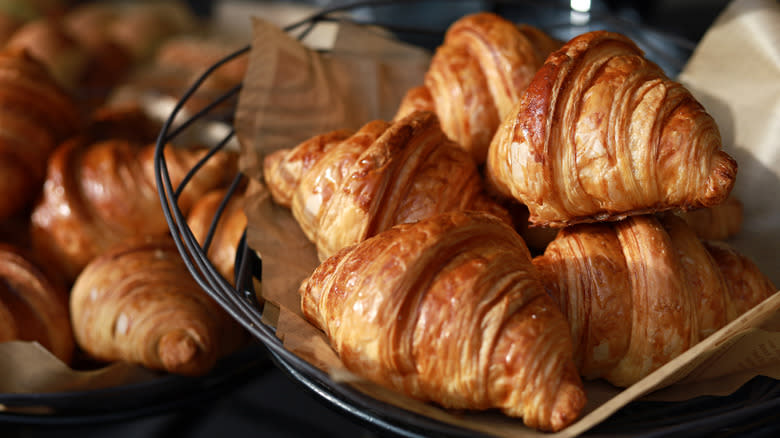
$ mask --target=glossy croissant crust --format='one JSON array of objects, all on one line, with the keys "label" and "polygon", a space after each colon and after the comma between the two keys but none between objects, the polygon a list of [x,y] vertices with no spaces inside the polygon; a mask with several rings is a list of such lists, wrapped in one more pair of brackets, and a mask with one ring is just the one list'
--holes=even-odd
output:
[{"label": "glossy croissant crust", "polygon": [[450,138],[470,152],[477,163],[482,164],[485,160],[488,146],[500,122],[510,111],[549,53],[559,47],[560,43],[535,27],[515,24],[493,13],[481,12],[466,16],[456,21],[448,28],[442,45],[437,48],[424,79],[424,85],[410,89],[402,101],[396,116],[396,120],[416,110],[428,110],[436,112],[441,121],[443,131]]},{"label": "glossy croissant crust", "polygon": [[481,212],[450,212],[424,219],[416,223],[399,225],[338,253],[321,264],[301,286],[302,308],[305,317],[325,332],[347,368],[375,382],[421,400],[432,401],[449,408],[476,410],[498,408],[510,416],[521,417],[528,426],[545,430],[560,430],[575,420],[585,402],[585,394],[572,360],[572,344],[565,319],[550,296],[546,294],[523,241],[509,225],[492,215]]},{"label": "glossy croissant crust", "polygon": [[198,285],[188,271],[172,239],[168,235],[133,237],[109,249],[90,262],[77,279],[71,291],[70,304],[74,333],[79,346],[93,358],[107,362],[124,361],[140,364],[148,368],[186,375],[202,375],[209,371],[219,358],[238,347],[244,340],[240,327]]},{"label": "glossy croissant crust", "polygon": [[621,221],[578,225],[563,229],[542,255],[535,258],[534,263],[542,275],[548,290],[559,303],[570,324],[575,345],[575,359],[582,375],[588,378],[602,377],[618,386],[630,386],[754,306],[777,290],[752,262],[722,242],[701,241],[684,221],[675,215],[668,214],[658,218],[652,215],[630,217]]},{"label": "glossy croissant crust", "polygon": [[485,195],[482,180],[475,164],[467,152],[457,146],[442,133],[437,117],[431,112],[415,112],[394,123],[376,120],[368,123],[356,132],[336,131],[314,137],[291,149],[280,150],[266,157],[264,163],[264,179],[274,200],[281,205],[291,206],[292,213],[309,239],[315,244],[322,260],[340,249],[363,240],[399,223],[412,222],[442,212],[456,210],[480,210],[489,211],[510,220],[505,210]]},{"label": "glossy croissant crust", "polygon": [[[228,189],[220,188],[207,193],[195,202],[187,217],[187,223],[196,240],[206,252],[208,258],[226,280],[234,284],[235,276],[235,261],[241,239],[247,224],[247,219],[243,207],[243,192],[231,193],[226,201],[225,198],[228,194]],[[208,242],[209,234],[213,227],[213,231]]]},{"label": "glossy croissant crust", "polygon": [[646,59],[640,49],[625,36],[603,31],[596,31],[579,35],[550,55],[527,89],[516,108],[503,122],[492,142],[488,154],[487,177],[491,186],[500,193],[518,200],[530,209],[530,222],[540,225],[562,226],[577,223],[619,218],[634,214],[678,208],[683,210],[715,205],[726,199],[733,185],[737,169],[736,162],[721,149],[721,140],[715,121],[682,85],[668,79],[659,67]]},{"label": "glossy croissant crust", "polygon": [[15,340],[34,341],[39,343],[67,365],[72,361],[75,344],[73,337],[68,308],[66,289],[49,277],[31,261],[29,257],[16,247],[0,243],[0,342]]}]

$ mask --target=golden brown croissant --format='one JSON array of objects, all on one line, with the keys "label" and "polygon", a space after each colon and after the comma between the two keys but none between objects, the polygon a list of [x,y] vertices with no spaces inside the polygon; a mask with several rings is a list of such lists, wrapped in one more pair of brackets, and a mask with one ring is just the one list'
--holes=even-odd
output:
[{"label": "golden brown croissant", "polygon": [[27,50],[30,55],[45,65],[51,74],[61,86],[74,92],[82,82],[82,77],[87,73],[91,58],[91,53],[72,36],[59,19],[47,18],[40,18],[24,24],[7,40],[6,47],[12,49]]},{"label": "golden brown croissant", "polygon": [[315,137],[289,150],[281,150],[267,156],[264,163],[264,178],[274,199],[280,205],[291,205],[293,214],[307,236],[317,247],[321,259],[327,258],[341,248],[359,242],[396,224],[415,221],[444,211],[463,210],[485,210],[509,219],[505,210],[485,195],[481,178],[471,157],[443,134],[435,114],[428,112],[416,112],[396,122],[372,121],[355,133],[337,131]]},{"label": "golden brown croissant", "polygon": [[724,240],[737,234],[741,228],[743,217],[743,203],[733,195],[728,197],[725,201],[712,207],[693,210],[675,212],[691,226],[700,238],[710,240]]},{"label": "golden brown croissant", "polygon": [[[123,94],[152,93],[172,97],[178,100],[192,83],[196,81],[208,68],[238,49],[243,45],[211,36],[199,36],[187,35],[167,39],[160,46],[151,62],[142,69],[138,69],[113,93],[121,98]],[[247,57],[240,57],[226,63],[210,72],[198,88],[184,104],[184,108],[194,114],[242,82],[247,66]],[[213,115],[218,111],[228,111],[231,115],[235,105],[235,99],[228,99],[209,112]]]},{"label": "golden brown croissant", "polygon": [[582,375],[588,378],[604,378],[617,386],[629,386],[680,354],[696,343],[760,302],[777,290],[752,262],[721,242],[702,242],[684,221],[675,215],[669,214],[658,218],[652,215],[634,216],[621,221],[577,225],[563,229],[548,246],[543,256],[535,257],[534,263],[541,273],[548,290],[556,299],[569,320],[575,345],[575,359]]},{"label": "golden brown croissant", "polygon": [[15,340],[32,341],[38,342],[65,363],[71,364],[75,347],[70,320],[66,289],[43,272],[19,249],[11,245],[0,244],[0,342]]},{"label": "golden brown croissant", "polygon": [[102,104],[115,86],[128,75],[135,65],[131,53],[119,44],[110,36],[109,31],[112,22],[120,17],[116,8],[104,3],[91,2],[82,4],[68,11],[62,18],[62,25],[65,30],[84,49],[89,53],[89,60],[85,73],[81,76],[77,94],[87,109],[96,107]]},{"label": "golden brown croissant", "polygon": [[[145,124],[142,120],[135,122],[132,113],[126,115],[131,121],[109,120],[113,113],[109,111],[101,119],[94,122],[88,134],[73,138],[60,145],[51,156],[42,198],[32,212],[32,233],[34,246],[49,258],[52,265],[58,267],[66,278],[72,281],[90,260],[111,246],[127,237],[141,233],[164,233],[169,229],[161,207],[155,180],[154,165],[154,144],[143,143]],[[176,203],[186,215],[195,200],[210,190],[228,184],[235,172],[236,157],[233,153],[219,152],[196,172]],[[164,153],[173,186],[177,187],[184,177],[208,151],[204,148],[166,147]]]},{"label": "golden brown croissant", "polygon": [[625,36],[596,30],[577,36],[551,55],[534,78],[511,115],[503,121],[490,146],[487,165],[487,177],[491,186],[504,195],[514,198],[529,207],[531,223],[558,226],[576,223],[620,218],[628,215],[676,208],[689,209],[718,204],[726,198],[732,188],[737,168],[736,162],[721,149],[721,140],[715,121],[682,85],[668,79],[659,67],[646,59],[640,49]]},{"label": "golden brown croissant", "polygon": [[60,88],[42,64],[23,51],[2,50],[0,54],[0,182],[0,219],[13,215],[29,205],[40,189],[45,175],[46,161],[56,144],[79,129],[81,123],[80,116],[71,96]]},{"label": "golden brown croissant", "polygon": [[[241,238],[247,225],[247,218],[243,209],[243,193],[237,192],[230,196],[222,213],[217,220],[216,226],[207,253],[208,258],[224,278],[233,283],[235,275],[235,260]],[[199,244],[203,245],[222,202],[228,189],[216,189],[206,194],[195,202],[187,217],[187,223]]]},{"label": "golden brown croissant", "polygon": [[186,375],[201,375],[209,371],[218,359],[238,347],[244,340],[242,329],[197,284],[187,269],[173,241],[168,234],[154,237],[134,237],[108,250],[90,262],[77,279],[71,291],[70,307],[75,337],[80,347],[93,358],[103,361],[126,361],[140,364],[146,367]]},{"label": "golden brown croissant", "polygon": [[338,253],[321,264],[301,286],[302,308],[305,317],[325,332],[347,368],[373,381],[418,399],[436,402],[448,408],[476,410],[496,408],[511,416],[521,417],[528,426],[545,430],[560,430],[575,420],[585,403],[585,393],[573,362],[571,340],[565,319],[544,289],[524,243],[512,228],[495,216],[481,212],[450,212],[428,218],[413,224],[402,224]]},{"label": "golden brown croissant", "polygon": [[481,12],[466,16],[454,22],[447,30],[443,43],[436,51],[424,79],[424,86],[411,89],[403,99],[395,119],[401,118],[415,110],[426,110],[435,111],[441,120],[442,128],[447,136],[470,152],[479,165],[485,161],[488,146],[500,122],[510,111],[549,53],[559,47],[559,43],[538,29],[527,25],[517,25],[495,14],[488,12]]},{"label": "golden brown croissant", "polygon": [[162,43],[169,38],[180,33],[194,29],[198,21],[184,2],[173,1],[175,2],[152,2],[128,3],[118,8],[118,17],[110,23],[108,33],[113,40],[131,54],[136,62],[140,62],[150,59]]}]

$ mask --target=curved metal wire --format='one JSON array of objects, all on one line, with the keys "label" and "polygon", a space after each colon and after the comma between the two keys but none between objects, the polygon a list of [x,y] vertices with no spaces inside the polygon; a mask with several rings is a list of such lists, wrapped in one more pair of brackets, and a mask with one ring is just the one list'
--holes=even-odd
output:
[{"label": "curved metal wire", "polygon": [[[235,133],[231,131],[211,148],[210,153],[194,166],[177,188],[173,188],[163,152],[170,142],[202,117],[207,117],[210,111],[240,93],[240,83],[185,120],[178,120],[184,106],[214,70],[249,52],[251,48],[246,46],[219,61],[201,75],[184,93],[163,125],[156,144],[154,161],[156,182],[163,211],[178,249],[188,269],[198,284],[234,318],[265,345],[278,365],[292,377],[336,407],[379,429],[408,437],[423,436],[433,430],[453,436],[470,435],[474,432],[462,433],[448,425],[429,418],[413,414],[393,406],[381,404],[381,409],[374,409],[369,412],[355,407],[380,403],[375,400],[367,401],[367,396],[349,386],[333,383],[326,374],[286,349],[275,334],[275,329],[263,322],[263,308],[256,299],[253,279],[262,280],[262,262],[245,243],[245,234],[236,257],[235,287],[222,276],[207,258],[207,250],[226,204],[239,187],[244,175],[237,174],[220,205],[202,246],[195,238],[178,203],[182,190],[204,163],[225,146]],[[302,39],[321,22],[348,19],[338,14],[360,8],[385,6],[420,2],[413,0],[397,1],[373,0],[347,2],[323,9],[283,28],[287,33],[298,32],[297,39]],[[412,26],[391,26],[390,31],[438,35],[443,35],[444,29],[419,28]],[[522,4],[542,9],[556,7],[542,1],[494,1],[495,4]],[[638,25],[617,20],[612,23],[618,26],[630,26],[634,31]],[[351,19],[356,24],[378,24],[363,20]],[[679,45],[686,50],[685,43]]]}]

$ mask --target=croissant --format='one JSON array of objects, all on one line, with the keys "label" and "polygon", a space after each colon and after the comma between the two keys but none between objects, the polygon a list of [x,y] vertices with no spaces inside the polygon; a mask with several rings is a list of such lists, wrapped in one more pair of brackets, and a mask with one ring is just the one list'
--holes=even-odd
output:
[{"label": "croissant", "polygon": [[560,43],[535,27],[515,24],[493,13],[481,12],[466,16],[456,21],[448,28],[442,45],[437,48],[425,77],[423,86],[411,89],[403,99],[395,119],[399,119],[415,110],[435,111],[441,120],[442,128],[446,135],[471,153],[476,162],[481,165],[485,160],[488,146],[500,122],[511,110],[549,53],[559,47]]},{"label": "croissant", "polygon": [[79,346],[92,358],[106,362],[125,361],[139,364],[149,368],[184,375],[203,375],[213,368],[217,360],[240,346],[244,340],[240,327],[199,286],[190,275],[170,235],[134,237],[111,248],[90,262],[78,277],[71,290],[70,307],[75,338]]},{"label": "croissant", "polygon": [[448,212],[410,224],[401,224],[356,245],[342,250],[321,264],[300,287],[304,316],[324,332],[348,369],[370,380],[418,399],[435,402],[447,408],[477,410],[496,408],[511,416],[522,417],[526,425],[544,430],[560,430],[576,419],[587,398],[572,359],[572,345],[566,322],[553,300],[546,294],[523,241],[507,223],[485,212]]},{"label": "croissant", "polygon": [[675,212],[690,225],[698,236],[703,239],[712,240],[723,240],[732,237],[738,233],[741,228],[743,219],[743,204],[739,199],[732,195],[727,198],[724,202],[711,207],[687,211]]},{"label": "croissant", "polygon": [[82,81],[82,77],[87,73],[92,54],[73,37],[59,19],[42,17],[28,22],[21,26],[7,41],[6,46],[11,49],[26,50],[46,67],[50,73],[63,88],[75,92]]},{"label": "croissant", "polygon": [[243,209],[243,193],[235,193],[229,197],[220,216],[216,216],[228,189],[215,189],[197,200],[187,216],[187,223],[198,243],[204,246],[213,221],[217,220],[207,252],[207,256],[214,266],[223,277],[233,283],[235,276],[235,260],[241,238],[247,225],[247,218]]},{"label": "croissant", "polygon": [[71,96],[59,87],[43,65],[23,51],[3,50],[0,54],[0,181],[0,220],[20,212],[31,203],[43,184],[47,158],[58,142],[75,132],[81,125],[80,115]]},{"label": "croissant", "polygon": [[635,216],[616,222],[577,225],[563,229],[542,255],[533,259],[549,292],[559,303],[570,324],[575,347],[575,360],[582,375],[587,378],[603,378],[618,386],[630,386],[754,306],[777,290],[752,262],[722,242],[701,241],[680,217],[669,214],[659,218],[652,215]]},{"label": "croissant", "polygon": [[49,277],[21,250],[9,244],[0,244],[0,342],[18,340],[38,342],[66,364],[70,364],[73,358],[75,343],[73,338],[67,299],[67,292],[64,287]]},{"label": "croissant", "polygon": [[322,260],[344,247],[359,242],[396,224],[415,221],[445,211],[470,209],[488,211],[510,220],[505,210],[485,195],[481,178],[471,157],[443,134],[435,114],[428,112],[416,112],[396,122],[375,121],[368,123],[356,132],[336,131],[314,137],[291,149],[280,150],[267,156],[264,161],[264,179],[274,200],[281,205],[291,206],[292,212],[306,235],[316,246]]},{"label": "croissant", "polygon": [[120,46],[131,54],[136,63],[149,60],[164,41],[173,36],[183,33],[197,30],[198,20],[192,13],[188,5],[182,2],[133,2],[120,6],[117,10],[118,14],[117,19],[111,21],[107,31],[109,36]]},{"label": "croissant", "polygon": [[115,7],[102,3],[89,2],[79,5],[69,10],[62,18],[62,25],[65,30],[89,55],[88,65],[78,84],[78,94],[87,110],[103,104],[110,93],[135,67],[132,54],[109,35],[109,30],[113,21],[119,19],[119,14]]},{"label": "croissant", "polygon": [[[156,186],[154,168],[154,144],[142,143],[147,126],[142,120],[136,121],[130,110],[126,116],[131,120],[122,121],[121,115],[111,122],[112,111],[108,110],[91,125],[89,133],[71,139],[61,144],[51,156],[42,197],[34,207],[31,219],[33,245],[71,282],[91,259],[125,238],[141,233],[151,234],[168,232],[169,228],[162,210]],[[185,215],[195,200],[212,189],[227,185],[235,173],[236,157],[234,153],[218,152],[200,168],[177,200],[177,204]],[[206,148],[165,147],[164,155],[172,183],[175,188],[201,158],[209,152]]]},{"label": "croissant", "polygon": [[577,36],[551,55],[526,90],[517,106],[502,123],[489,148],[486,172],[490,187],[503,195],[517,199],[529,208],[531,224],[562,226],[576,223],[621,218],[629,215],[678,208],[684,210],[715,205],[726,199],[732,189],[737,169],[737,163],[721,149],[721,140],[715,121],[682,85],[668,79],[659,67],[645,58],[641,50],[625,36],[603,31],[594,31]]}]

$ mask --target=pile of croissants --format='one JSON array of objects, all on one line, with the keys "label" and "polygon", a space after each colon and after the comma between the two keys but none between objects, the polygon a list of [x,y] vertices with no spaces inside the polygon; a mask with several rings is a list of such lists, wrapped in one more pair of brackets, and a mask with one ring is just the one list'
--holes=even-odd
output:
[{"label": "pile of croissants", "polygon": [[342,130],[320,134],[294,147],[273,152],[264,158],[264,180],[274,201],[288,208],[318,252],[321,263],[299,288],[303,316],[324,333],[348,370],[408,396],[458,410],[499,410],[543,431],[559,431],[576,420],[587,402],[582,379],[602,378],[620,387],[632,385],[778,290],[767,277],[723,240],[740,230],[742,204],[731,195],[738,165],[723,149],[714,120],[684,86],[671,80],[626,36],[605,31],[584,32],[564,44],[529,26],[518,25],[488,12],[462,17],[450,26],[420,86],[408,91],[392,121],[370,121],[356,131]]},{"label": "pile of croissants", "polygon": [[[194,281],[169,234],[155,183],[154,150],[161,125],[146,112],[142,98],[174,93],[191,85],[192,77],[235,49],[203,35],[186,33],[198,27],[187,9],[170,2],[137,4],[83,3],[70,8],[65,1],[4,1],[0,7],[0,181],[0,331],[0,341],[35,341],[73,369],[91,368],[117,361],[131,362],[156,370],[186,375],[204,375],[222,358],[248,341],[245,332]],[[200,242],[206,240],[212,221],[236,172],[237,153],[219,150],[190,179],[187,175],[209,151],[203,144],[171,144],[164,152],[173,187],[189,179],[176,200]],[[210,241],[209,255],[226,279],[232,279],[235,250],[246,223],[239,193],[233,197]],[[166,71],[166,82],[144,81],[142,88],[136,76],[139,71]],[[226,78],[244,74],[240,64],[225,71]],[[133,93],[115,93],[132,83]],[[171,88],[174,69],[180,81]]]},{"label": "pile of croissants", "polygon": [[[346,367],[358,375],[421,400],[458,410],[498,410],[542,431],[559,431],[576,420],[587,402],[582,379],[602,378],[618,386],[632,385],[775,292],[777,288],[747,259],[724,242],[741,228],[742,206],[731,194],[738,164],[723,149],[715,121],[682,85],[671,80],[627,37],[606,31],[587,32],[564,43],[531,26],[514,24],[490,12],[463,16],[449,27],[420,86],[408,91],[393,120],[367,121],[360,129],[328,132],[264,157],[263,181],[275,202],[288,208],[318,252],[321,263],[299,289],[302,314],[326,335]],[[0,5],[0,224],[0,341],[36,341],[67,363],[127,361],[170,372],[199,376],[247,340],[243,331],[192,279],[169,234],[154,180],[154,145],[160,126],[137,105],[138,89],[182,87],[228,49],[222,43],[180,37],[195,25],[180,9],[139,8],[133,15],[94,3],[70,9],[63,1],[27,2],[17,9]],[[198,240],[204,240],[237,167],[237,154],[220,150],[192,175],[187,174],[209,151],[201,145],[167,146],[164,156],[174,187],[188,180],[176,201]],[[246,223],[239,195],[232,197],[207,253],[224,277],[232,280],[235,248]],[[212,82],[217,92],[239,82],[247,66],[240,63],[217,71]],[[142,64],[155,72],[132,76]]]}]

